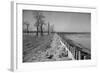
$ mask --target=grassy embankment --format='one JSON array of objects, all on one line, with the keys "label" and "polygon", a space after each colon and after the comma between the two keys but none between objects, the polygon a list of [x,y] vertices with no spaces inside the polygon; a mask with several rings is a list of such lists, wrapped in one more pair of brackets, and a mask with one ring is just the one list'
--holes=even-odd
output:
[{"label": "grassy embankment", "polygon": [[71,60],[73,59],[69,58],[68,53],[68,51],[66,51],[65,47],[62,46],[60,42],[60,38],[57,36],[53,34],[49,34],[51,35],[47,35],[39,37],[30,35],[24,35],[23,40],[23,49],[24,47],[23,52],[23,62],[36,62],[43,61],[41,62],[46,61],[60,61],[67,60]]}]

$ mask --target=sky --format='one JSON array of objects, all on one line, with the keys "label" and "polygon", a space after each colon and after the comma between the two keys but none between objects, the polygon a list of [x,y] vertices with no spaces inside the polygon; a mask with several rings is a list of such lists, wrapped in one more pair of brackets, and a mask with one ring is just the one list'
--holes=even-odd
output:
[{"label": "sky", "polygon": [[[89,13],[85,13],[71,12],[62,12],[48,11],[42,11],[43,15],[45,16],[44,21],[45,19],[45,23],[48,23],[49,21],[50,25],[54,25],[54,30],[58,32],[90,32],[91,30],[91,14]],[[35,10],[23,10],[23,22],[28,22],[30,24],[29,29],[32,30],[36,30],[36,27],[34,25],[36,21],[34,18],[34,13],[33,15],[34,11]]]}]

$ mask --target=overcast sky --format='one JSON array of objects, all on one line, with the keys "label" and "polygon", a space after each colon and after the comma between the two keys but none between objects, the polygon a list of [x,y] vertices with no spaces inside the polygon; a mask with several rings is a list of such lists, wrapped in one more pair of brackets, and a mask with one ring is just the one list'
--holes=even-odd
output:
[{"label": "overcast sky", "polygon": [[[81,13],[67,12],[56,12],[44,11],[42,12],[45,17],[45,19],[44,19],[46,23],[50,22],[51,25],[54,24],[54,29],[55,31],[64,32],[90,32],[91,30],[91,14],[89,13]],[[34,16],[33,12],[35,11],[29,10],[24,10],[23,13],[23,22],[28,22],[30,25],[30,30],[36,30],[36,27],[34,27],[35,20],[33,16]]]}]

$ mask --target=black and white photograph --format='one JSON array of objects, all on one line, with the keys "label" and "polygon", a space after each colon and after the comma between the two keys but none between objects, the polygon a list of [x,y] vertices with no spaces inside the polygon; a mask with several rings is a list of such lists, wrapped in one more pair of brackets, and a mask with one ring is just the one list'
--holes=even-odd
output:
[{"label": "black and white photograph", "polygon": [[74,12],[54,11],[34,10],[29,10],[26,9],[22,10],[22,44],[23,42],[22,51],[22,59],[23,63],[34,62],[42,62],[61,61],[84,60],[91,60],[91,13],[78,12]]}]

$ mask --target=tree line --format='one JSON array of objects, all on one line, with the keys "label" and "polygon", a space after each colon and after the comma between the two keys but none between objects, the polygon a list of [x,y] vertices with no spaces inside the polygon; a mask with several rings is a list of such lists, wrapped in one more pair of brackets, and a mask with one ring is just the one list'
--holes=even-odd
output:
[{"label": "tree line", "polygon": [[[51,26],[50,23],[51,22],[45,23],[45,19],[44,21],[45,17],[41,11],[34,11],[33,14],[34,16],[33,17],[35,20],[35,24],[34,25],[36,28],[36,35],[39,36],[39,32],[42,37],[43,35],[43,26],[47,26],[46,25],[48,26],[47,30],[48,29],[47,31],[49,36],[51,30],[53,32],[54,31],[53,28],[55,26]],[[29,26],[30,26],[29,22],[24,22],[25,26],[26,24],[26,30],[28,34],[29,31]],[[50,28],[51,28],[51,29],[50,30]]]}]

